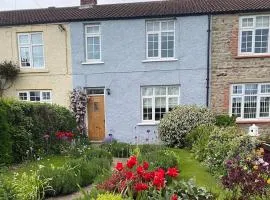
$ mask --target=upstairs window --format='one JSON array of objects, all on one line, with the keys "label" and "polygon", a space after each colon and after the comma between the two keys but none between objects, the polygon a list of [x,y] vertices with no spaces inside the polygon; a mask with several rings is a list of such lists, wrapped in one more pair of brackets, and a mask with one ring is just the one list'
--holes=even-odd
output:
[{"label": "upstairs window", "polygon": [[52,103],[52,96],[51,91],[40,91],[34,90],[32,91],[20,91],[18,92],[18,96],[19,100],[24,101],[35,102]]},{"label": "upstairs window", "polygon": [[175,21],[171,20],[166,20],[168,21],[147,21],[146,24],[146,28],[147,48],[147,58],[150,59],[167,59],[174,58],[175,56]]},{"label": "upstairs window", "polygon": [[166,113],[176,106],[179,105],[180,97],[180,90],[179,86],[151,86],[149,87],[142,87],[142,120],[145,121],[160,121]]},{"label": "upstairs window", "polygon": [[86,61],[89,62],[97,62],[101,61],[101,34],[100,25],[98,24],[94,24],[90,25],[86,25],[85,27],[85,31],[86,49]]},{"label": "upstairs window", "polygon": [[270,16],[249,16],[245,17],[240,17],[240,31],[239,35],[240,37],[239,50],[239,54],[243,55],[258,54],[269,54],[270,52],[269,36],[270,20]]},{"label": "upstairs window", "polygon": [[255,83],[251,83],[249,84],[238,84],[232,85],[231,92],[231,114],[237,117],[244,119],[266,118],[270,118],[270,83],[261,83],[259,84]]},{"label": "upstairs window", "polygon": [[44,60],[44,49],[43,38],[43,34],[39,32],[34,32],[36,33],[22,33],[18,34],[18,45],[19,51],[20,67],[23,68],[37,68],[35,69],[43,68],[45,67]]}]

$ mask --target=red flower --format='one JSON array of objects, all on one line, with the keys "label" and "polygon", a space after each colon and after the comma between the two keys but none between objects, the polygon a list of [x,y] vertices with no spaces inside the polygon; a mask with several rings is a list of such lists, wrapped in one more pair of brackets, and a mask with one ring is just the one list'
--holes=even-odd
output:
[{"label": "red flower", "polygon": [[138,166],[137,168],[137,172],[139,175],[143,175],[144,171],[144,168],[142,166]]},{"label": "red flower", "polygon": [[132,172],[128,171],[127,171],[125,175],[127,180],[129,180],[133,178],[134,176]]},{"label": "red flower", "polygon": [[134,187],[137,192],[147,190],[148,189],[148,185],[144,183],[136,183]]},{"label": "red flower", "polygon": [[178,200],[178,195],[177,194],[173,194],[171,197],[171,200]]},{"label": "red flower", "polygon": [[148,170],[149,166],[149,163],[145,161],[144,160],[143,165],[144,170]]},{"label": "red flower", "polygon": [[168,168],[167,172],[166,173],[168,176],[173,177],[173,178],[178,176],[179,174],[179,172],[177,168]]},{"label": "red flower", "polygon": [[154,172],[150,172],[148,173],[144,173],[143,175],[143,179],[146,181],[151,181],[154,177]]},{"label": "red flower", "polygon": [[131,156],[127,162],[127,167],[131,169],[132,167],[133,169],[133,166],[137,164],[137,158],[135,156]]},{"label": "red flower", "polygon": [[115,169],[119,170],[117,171],[122,171],[123,169],[123,164],[120,162],[118,162],[115,167]]},{"label": "red flower", "polygon": [[163,169],[159,169],[155,171],[154,179],[153,181],[153,185],[156,186],[157,189],[159,190],[165,186],[165,180],[164,175],[165,177],[165,171]]}]

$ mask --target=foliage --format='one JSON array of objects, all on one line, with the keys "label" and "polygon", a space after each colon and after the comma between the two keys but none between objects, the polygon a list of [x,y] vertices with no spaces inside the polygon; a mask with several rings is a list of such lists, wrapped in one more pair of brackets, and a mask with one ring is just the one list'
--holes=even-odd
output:
[{"label": "foliage", "polygon": [[208,125],[214,123],[215,119],[213,114],[207,109],[194,106],[177,106],[179,107],[175,107],[172,111],[165,115],[163,119],[160,122],[158,130],[161,140],[167,145],[171,147],[185,147],[187,142],[185,138],[190,132],[193,128],[195,128],[200,125],[204,124]]},{"label": "foliage", "polygon": [[112,162],[112,156],[110,152],[108,152],[105,150],[98,148],[95,148],[91,149],[87,149],[84,154],[83,157],[86,160],[90,161],[95,158],[101,158],[106,159],[110,162]]},{"label": "foliage", "polygon": [[132,146],[126,143],[114,142],[110,143],[105,143],[101,145],[101,148],[111,153],[114,156],[112,157],[127,158],[130,156],[130,153]]},{"label": "foliage", "polygon": [[122,196],[119,194],[105,193],[107,194],[100,194],[98,195],[96,200],[122,200]]},{"label": "foliage", "polygon": [[5,61],[1,63],[0,64],[0,97],[2,97],[3,93],[3,91],[7,89],[11,86],[13,81],[15,80],[18,75],[19,71],[20,71],[18,66],[10,61],[10,62]]},{"label": "foliage", "polygon": [[210,172],[217,174],[224,174],[225,166],[224,161],[230,158],[234,157],[238,155],[244,155],[252,151],[256,146],[256,142],[244,132],[235,127],[229,127],[225,128],[214,128],[210,134],[208,142],[206,143],[205,152],[206,157],[204,161],[205,165],[209,168]]},{"label": "foliage", "polygon": [[17,163],[21,162],[21,161],[40,157],[45,154],[54,154],[60,153],[63,148],[64,143],[61,142],[60,143],[55,134],[59,131],[70,131],[76,134],[76,122],[71,112],[67,109],[63,107],[55,105],[46,104],[30,103],[20,102],[12,100],[6,100],[2,99],[0,102],[0,109],[7,113],[6,117],[8,122],[9,128],[9,136],[11,139],[11,141],[4,141],[2,142],[12,143],[12,154],[9,155],[12,156],[12,160]]},{"label": "foliage", "polygon": [[9,164],[12,162],[12,142],[10,133],[9,126],[7,119],[7,113],[3,110],[0,108],[0,146],[0,163]]},{"label": "foliage", "polygon": [[236,116],[222,115],[217,115],[216,117],[216,121],[215,125],[221,127],[235,126],[236,124]]},{"label": "foliage", "polygon": [[141,154],[141,157],[139,157],[139,160],[143,161],[146,160],[150,163],[153,168],[159,167],[165,169],[169,168],[170,167],[174,167],[178,165],[177,158],[173,151],[167,150],[160,150],[158,151],[150,151],[149,153]]},{"label": "foliage", "polygon": [[77,125],[79,131],[82,135],[86,135],[86,116],[87,100],[87,96],[84,91],[80,88],[76,88],[71,92],[70,99],[70,107],[74,114],[76,119]]},{"label": "foliage", "polygon": [[213,200],[215,199],[213,195],[204,188],[202,187],[197,187],[192,179],[188,181],[183,181],[183,180],[175,182],[173,182],[173,184],[169,186],[169,190],[173,193],[177,195],[179,199],[190,200],[195,200],[193,199],[200,200]]},{"label": "foliage", "polygon": [[232,190],[235,198],[244,199],[254,199],[250,197],[252,197],[255,195],[264,196],[262,195],[267,195],[267,191],[269,191],[270,185],[270,168],[269,163],[264,161],[262,153],[263,153],[263,149],[259,149],[257,152],[250,155],[246,157],[242,157],[238,156],[232,159],[226,161],[226,174],[222,178],[222,182],[225,188]]},{"label": "foliage", "polygon": [[262,133],[258,138],[260,141],[270,144],[270,133],[268,132],[264,132],[266,133]]}]

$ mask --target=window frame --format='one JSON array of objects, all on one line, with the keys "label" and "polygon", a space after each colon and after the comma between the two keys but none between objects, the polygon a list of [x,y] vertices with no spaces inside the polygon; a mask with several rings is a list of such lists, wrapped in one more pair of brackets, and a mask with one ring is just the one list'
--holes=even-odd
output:
[{"label": "window frame", "polygon": [[[34,103],[47,103],[52,104],[52,91],[50,90],[20,90],[22,91],[18,91],[17,94],[19,101],[29,102]],[[30,98],[30,92],[39,92],[40,96],[40,101],[31,101]],[[42,94],[46,92],[49,92],[50,94],[50,100],[45,100],[44,101],[43,96]],[[20,98],[20,94],[22,93],[26,93],[27,95],[27,100],[21,100]]]},{"label": "window frame", "polygon": [[[176,33],[176,26],[175,19],[166,19],[162,20],[148,20],[145,22],[146,38],[146,59],[149,60],[168,60],[175,59],[176,51],[176,37],[175,39]],[[161,54],[162,51],[161,46],[161,38],[162,32],[169,32],[173,32],[174,40],[173,49],[173,56],[171,57],[162,57]],[[148,34],[158,34],[158,56],[156,57],[149,57],[148,54]],[[172,30],[162,31],[162,22],[170,22],[170,21],[174,23],[174,27],[173,31]],[[148,31],[147,28],[147,24],[150,23],[154,23],[157,22],[159,23],[159,31]]]},{"label": "window frame", "polygon": [[[268,14],[263,14],[259,15],[254,15],[240,16],[239,19],[239,23],[238,40],[238,55],[241,56],[265,56],[270,55],[270,15]],[[256,28],[256,18],[259,17],[269,17],[268,38],[268,47],[267,45],[268,51],[265,53],[256,53],[255,50],[255,43],[256,29],[260,29],[260,28]],[[252,31],[252,52],[243,52],[241,51],[242,47],[242,31]],[[253,20],[253,26],[251,27],[242,27],[243,23],[243,19],[245,19],[246,18],[252,18]],[[264,27],[260,27],[262,28]]]},{"label": "window frame", "polygon": [[[102,43],[101,32],[102,32],[101,28],[101,24],[88,24],[84,25],[85,44],[85,59],[86,63],[100,63],[102,60]],[[88,51],[87,38],[90,37],[99,37],[99,41],[100,41],[99,43],[100,47],[99,52],[100,50],[100,58],[98,59],[88,59]],[[99,32],[98,34],[94,33],[96,34],[91,33],[87,33],[87,28],[90,27],[95,27],[93,26],[98,26],[99,28]]]},{"label": "window frame", "polygon": [[[270,82],[265,82],[267,83],[251,83],[235,84],[231,84],[230,89],[230,94],[229,111],[229,115],[232,116],[234,114],[232,113],[233,105],[232,107],[233,98],[241,98],[241,116],[239,117],[237,117],[237,119],[244,120],[260,120],[269,119],[270,121],[270,105],[269,108],[269,116],[263,117],[260,116],[260,112],[261,106],[260,107],[261,98],[264,97],[269,97],[270,99],[270,92],[268,93],[262,93],[261,90],[261,86],[264,85],[270,85]],[[256,96],[256,117],[254,118],[244,118],[245,100],[244,98],[247,96]],[[245,94],[245,89],[247,84],[257,84],[257,94]],[[233,94],[233,87],[235,86],[242,86],[242,90],[241,94]]]},{"label": "window frame", "polygon": [[[45,59],[45,49],[43,32],[31,32],[25,33],[27,32],[23,32],[21,33],[17,33],[17,41],[18,51],[20,67],[22,69],[35,69],[39,70],[40,69],[44,69],[46,68]],[[43,66],[41,67],[36,67],[34,66],[33,55],[33,47],[36,46],[42,46],[43,52]],[[21,59],[21,53],[20,49],[24,47],[25,49],[26,47],[29,48],[29,52],[30,66],[22,66]],[[42,44],[32,44],[31,38],[32,38],[31,36],[37,34],[41,34]],[[29,40],[29,43],[27,44],[20,44],[20,36],[28,36]]]},{"label": "window frame", "polygon": [[[142,123],[158,123],[161,121],[159,120],[155,120],[155,98],[158,97],[166,97],[166,113],[169,112],[169,103],[168,99],[171,98],[178,98],[178,99],[177,105],[180,105],[180,95],[181,89],[180,85],[153,85],[151,86],[141,86],[141,119]],[[144,120],[143,116],[144,114],[143,109],[143,100],[146,99],[151,99],[152,107],[152,120]],[[155,88],[157,88],[158,87],[166,87],[166,95],[155,95]],[[168,87],[172,87],[174,86],[178,87],[178,95],[168,95]],[[153,88],[153,95],[148,96],[144,96],[143,93],[143,88]]]}]

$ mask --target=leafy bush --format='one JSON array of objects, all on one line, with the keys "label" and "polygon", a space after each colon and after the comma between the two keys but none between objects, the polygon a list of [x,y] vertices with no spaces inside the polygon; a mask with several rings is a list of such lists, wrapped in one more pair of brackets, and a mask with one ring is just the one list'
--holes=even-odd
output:
[{"label": "leafy bush", "polygon": [[158,129],[161,140],[167,145],[171,147],[185,147],[187,144],[186,137],[190,132],[193,128],[195,128],[200,125],[204,124],[208,125],[209,124],[213,124],[215,121],[214,115],[207,109],[194,106],[178,106],[170,112],[164,116],[164,117],[160,122]]},{"label": "leafy bush", "polygon": [[224,174],[225,166],[224,161],[230,158],[234,157],[238,155],[245,155],[252,151],[256,146],[256,142],[244,132],[235,127],[228,127],[226,128],[215,128],[210,134],[208,142],[205,149],[206,158],[205,158],[204,162],[208,167],[212,173],[219,174]]},{"label": "leafy bush", "polygon": [[[71,112],[67,109],[56,105],[44,104],[32,103],[20,102],[12,100],[6,100],[2,99],[0,102],[0,107],[2,111],[7,113],[6,119],[7,119],[10,131],[5,131],[5,135],[9,132],[9,137],[5,138],[11,138],[12,146],[12,152],[10,155],[13,161],[18,163],[24,160],[34,158],[43,154],[50,154],[61,153],[61,144],[54,134],[58,131],[70,131],[76,134],[76,122],[74,117]],[[0,126],[4,126],[5,120],[0,120]],[[6,141],[4,142],[10,143],[10,141]]]},{"label": "leafy bush", "polygon": [[111,161],[112,163],[112,154],[109,152],[105,150],[97,148],[93,149],[87,149],[84,154],[83,158],[86,160],[90,161],[95,158],[101,158],[108,159],[110,163]]},{"label": "leafy bush", "polygon": [[157,151],[153,151],[148,153],[142,154],[141,153],[141,157],[138,159],[141,161],[148,161],[153,168],[155,168],[159,167],[165,169],[172,167],[174,167],[178,165],[178,163],[176,155],[172,151],[168,150],[161,150]]},{"label": "leafy bush", "polygon": [[96,200],[122,200],[122,196],[119,194],[105,193],[107,194],[100,194],[98,195]]},{"label": "leafy bush", "polygon": [[114,142],[110,143],[105,143],[101,145],[101,148],[111,153],[114,156],[112,157],[127,158],[130,156],[130,151],[132,147],[132,146],[126,143]]},{"label": "leafy bush", "polygon": [[217,115],[216,118],[216,124],[215,122],[216,126],[222,127],[233,126],[237,125],[236,124],[236,118],[235,116],[223,115]]}]

